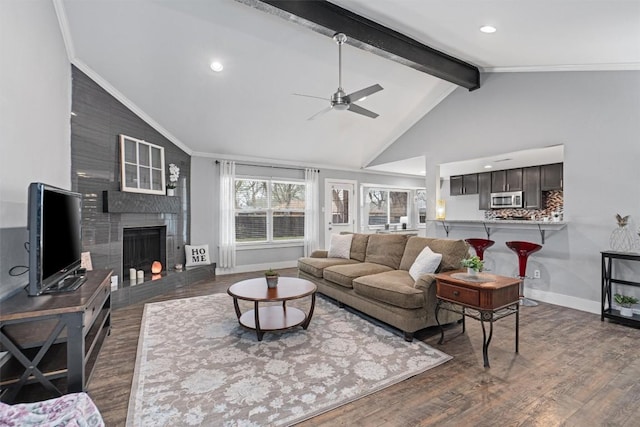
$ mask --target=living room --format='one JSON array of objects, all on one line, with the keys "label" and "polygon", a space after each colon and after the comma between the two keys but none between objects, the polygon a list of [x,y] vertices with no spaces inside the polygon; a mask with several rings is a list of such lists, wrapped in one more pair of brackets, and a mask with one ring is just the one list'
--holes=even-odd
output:
[{"label": "living room", "polygon": [[[600,313],[601,283],[601,251],[610,249],[609,240],[617,226],[615,215],[631,215],[630,228],[637,231],[640,215],[640,196],[638,192],[640,147],[636,140],[639,132],[640,55],[636,46],[621,64],[608,57],[604,63],[581,65],[576,59],[554,68],[532,63],[517,70],[497,70],[482,73],[482,87],[472,92],[458,87],[393,141],[365,166],[374,166],[424,156],[425,176],[393,175],[327,165],[328,161],[311,162],[313,144],[304,148],[299,161],[275,161],[277,156],[265,151],[262,169],[245,169],[245,174],[301,179],[302,171],[289,172],[270,167],[313,166],[320,170],[320,180],[341,179],[364,183],[396,188],[427,189],[427,220],[434,220],[440,164],[562,144],[564,148],[564,219],[568,226],[549,235],[535,259],[542,272],[541,280],[528,283],[539,301],[582,312],[576,316]],[[30,182],[39,181],[74,191],[70,120],[72,109],[73,72],[67,37],[61,31],[55,7],[50,1],[3,2],[1,43],[4,60],[12,65],[2,72],[2,167],[0,183],[0,298],[5,298],[24,286],[24,278],[9,275],[9,268],[26,263],[27,188]],[[218,170],[214,160],[226,158],[249,164],[256,163],[255,158],[234,157],[232,150],[226,153],[196,153],[188,156],[188,173],[190,198],[189,240],[181,243],[209,244],[215,260],[218,243],[217,203]],[[301,245],[288,248],[238,251],[236,272],[260,271],[272,265],[278,268],[293,267],[304,251]],[[496,245],[492,254],[496,274],[512,274],[516,264],[515,256],[503,245]],[[515,236],[522,240],[539,241],[538,229],[494,235],[502,240]],[[445,237],[445,232],[437,221],[426,221],[420,232],[427,236]],[[450,238],[484,237],[484,230],[453,229]],[[627,280],[639,276],[639,267],[625,263],[622,273]],[[335,61],[335,45],[328,37],[327,61]],[[637,11],[637,2],[619,2],[631,8],[630,17]],[[319,247],[328,247],[324,234],[319,230]],[[608,54],[613,45],[591,49]],[[236,128],[248,127],[244,117],[234,124]],[[598,316],[585,317],[599,329]],[[304,91],[303,85],[279,90]],[[104,178],[117,184],[117,175]]]}]

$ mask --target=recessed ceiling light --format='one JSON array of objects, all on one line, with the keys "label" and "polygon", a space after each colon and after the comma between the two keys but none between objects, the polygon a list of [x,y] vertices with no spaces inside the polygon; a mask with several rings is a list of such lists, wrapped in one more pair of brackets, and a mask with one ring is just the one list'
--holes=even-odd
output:
[{"label": "recessed ceiling light", "polygon": [[218,72],[222,71],[224,67],[223,66],[220,62],[216,61],[215,61],[211,63],[210,67],[213,71]]},{"label": "recessed ceiling light", "polygon": [[491,169],[492,167],[492,165],[485,165],[484,168],[487,169]]},{"label": "recessed ceiling light", "polygon": [[480,31],[488,34],[496,32],[496,28],[492,26],[488,25],[480,27]]}]

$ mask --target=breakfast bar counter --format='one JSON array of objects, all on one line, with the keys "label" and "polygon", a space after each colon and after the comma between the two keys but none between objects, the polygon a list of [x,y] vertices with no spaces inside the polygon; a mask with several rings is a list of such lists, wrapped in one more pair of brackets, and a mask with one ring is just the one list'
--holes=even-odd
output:
[{"label": "breakfast bar counter", "polygon": [[450,230],[454,227],[484,227],[488,240],[493,229],[505,228],[518,229],[539,229],[542,244],[544,244],[546,231],[557,231],[562,229],[567,226],[567,221],[548,221],[528,220],[506,219],[452,220],[445,219],[443,220],[432,220],[433,222],[440,223],[443,227],[448,238]]}]

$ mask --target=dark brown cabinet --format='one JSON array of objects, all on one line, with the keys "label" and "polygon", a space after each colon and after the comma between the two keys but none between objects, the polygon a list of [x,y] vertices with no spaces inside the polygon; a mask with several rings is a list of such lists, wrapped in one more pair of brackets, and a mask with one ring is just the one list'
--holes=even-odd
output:
[{"label": "dark brown cabinet", "polygon": [[541,191],[562,190],[563,186],[563,163],[556,163],[552,164],[540,166],[541,176]]},{"label": "dark brown cabinet", "polygon": [[522,169],[518,168],[518,169],[501,170],[492,172],[492,178],[491,191],[495,192],[522,191]]},{"label": "dark brown cabinet", "polygon": [[527,209],[541,209],[541,203],[542,197],[541,197],[540,174],[540,166],[523,168],[523,186],[524,208]]},{"label": "dark brown cabinet", "polygon": [[450,177],[450,196],[478,194],[478,174],[470,174],[468,175],[459,175]]},{"label": "dark brown cabinet", "polygon": [[479,205],[479,210],[486,210],[490,209],[491,191],[491,175],[490,171],[485,173],[478,173],[478,183]]}]

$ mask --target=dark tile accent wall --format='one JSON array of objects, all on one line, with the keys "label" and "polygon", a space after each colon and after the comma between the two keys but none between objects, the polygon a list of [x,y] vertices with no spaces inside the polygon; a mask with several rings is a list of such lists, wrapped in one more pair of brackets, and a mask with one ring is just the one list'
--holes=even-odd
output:
[{"label": "dark tile accent wall", "polygon": [[[78,69],[72,66],[72,110],[75,114],[71,121],[72,190],[83,193],[83,250],[91,252],[93,268],[98,269],[104,268],[112,269],[122,283],[122,251],[123,227],[166,226],[166,238],[167,265],[172,266],[178,263],[184,263],[184,243],[189,242],[190,228],[189,220],[190,204],[190,156],[163,136]],[[120,133],[165,147],[165,167],[170,163],[174,163],[180,167],[180,176],[175,197],[155,196],[146,196],[154,208],[141,212],[139,206],[144,204],[145,195],[136,194],[134,208],[122,208],[117,212],[105,212],[103,205],[103,192],[118,193],[120,189],[119,139]],[[172,207],[163,212],[159,212],[157,197],[161,197]]]}]

